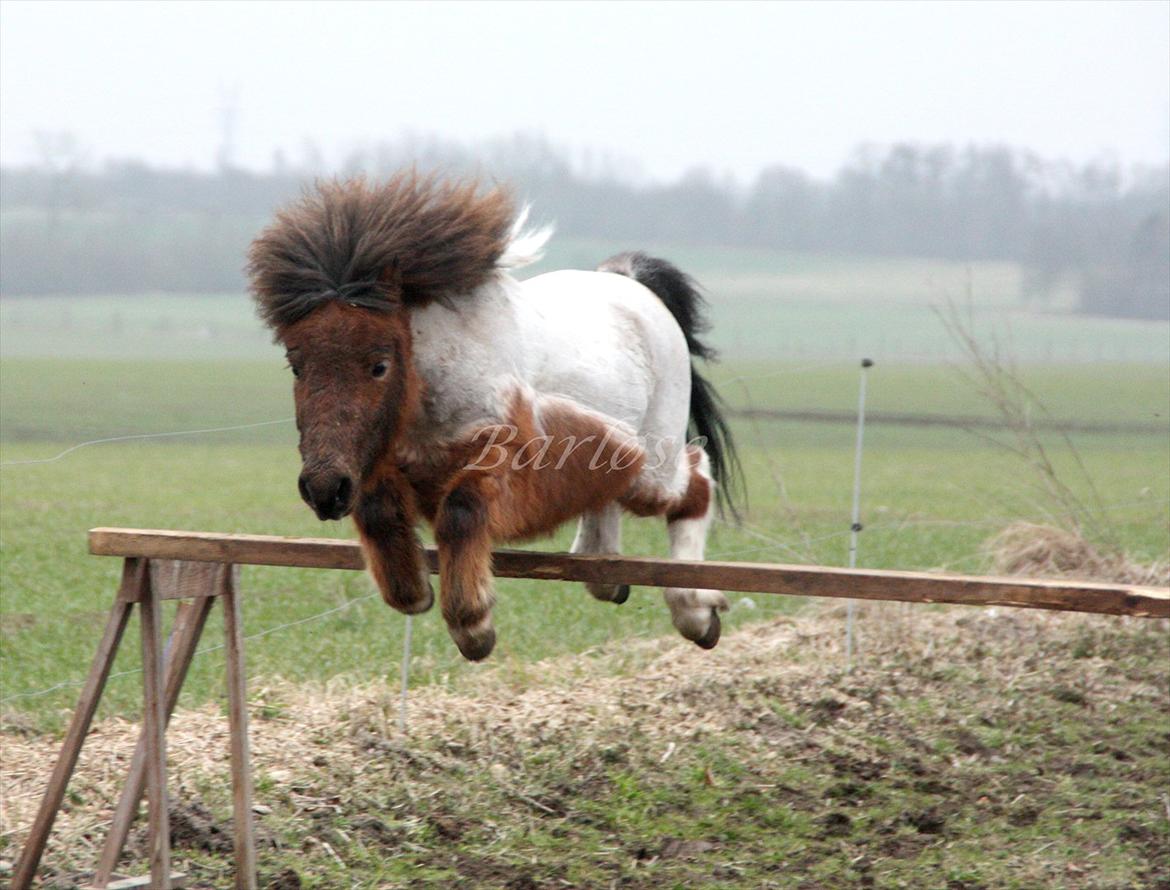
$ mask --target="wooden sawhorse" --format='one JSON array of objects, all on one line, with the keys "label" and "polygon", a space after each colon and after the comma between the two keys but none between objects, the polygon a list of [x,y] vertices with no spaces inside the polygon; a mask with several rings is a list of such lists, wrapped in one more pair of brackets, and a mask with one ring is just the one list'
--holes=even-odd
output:
[{"label": "wooden sawhorse", "polygon": [[[143,667],[144,709],[142,730],[91,886],[97,888],[149,887],[153,890],[169,890],[183,885],[185,876],[171,873],[165,732],[211,609],[217,599],[223,604],[234,816],[235,888],[253,890],[257,887],[243,641],[239,604],[230,563],[133,558],[125,559],[120,587],[58,758],[12,879],[13,890],[26,890],[32,885],[50,832],[98,706],[133,607],[139,606]],[[149,877],[124,879],[114,873],[145,788],[149,796]],[[161,638],[161,602],[181,599],[165,650]]]}]

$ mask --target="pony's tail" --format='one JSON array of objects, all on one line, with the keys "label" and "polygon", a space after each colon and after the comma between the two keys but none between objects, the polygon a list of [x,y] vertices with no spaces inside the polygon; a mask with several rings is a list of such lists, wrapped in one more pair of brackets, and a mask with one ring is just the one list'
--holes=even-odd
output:
[{"label": "pony's tail", "polygon": [[[625,252],[612,257],[598,266],[598,271],[620,274],[639,282],[653,292],[666,306],[681,328],[691,355],[696,358],[711,361],[717,359],[715,350],[699,338],[710,327],[705,315],[706,302],[694,280],[668,261],[637,252]],[[725,415],[724,403],[711,383],[698,370],[692,361],[689,436],[702,439],[710,461],[712,475],[717,485],[717,499],[720,512],[728,512],[737,519],[736,498],[743,495],[743,474],[733,437]]]}]

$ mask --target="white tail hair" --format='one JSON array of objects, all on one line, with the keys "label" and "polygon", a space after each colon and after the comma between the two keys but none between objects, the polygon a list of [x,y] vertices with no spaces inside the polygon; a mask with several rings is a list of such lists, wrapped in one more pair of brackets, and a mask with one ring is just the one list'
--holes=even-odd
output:
[{"label": "white tail hair", "polygon": [[508,245],[504,253],[497,262],[497,267],[503,269],[517,269],[533,264],[543,258],[546,245],[555,230],[552,224],[533,229],[525,229],[530,212],[530,205],[525,204],[517,216],[512,228]]}]

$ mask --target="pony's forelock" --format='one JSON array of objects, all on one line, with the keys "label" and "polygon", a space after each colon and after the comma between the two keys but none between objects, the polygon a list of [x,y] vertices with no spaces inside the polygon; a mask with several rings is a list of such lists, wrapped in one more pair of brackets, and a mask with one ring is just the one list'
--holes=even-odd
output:
[{"label": "pony's forelock", "polygon": [[249,249],[247,270],[260,317],[278,332],[306,316],[325,302],[335,300],[378,311],[445,301],[473,292],[499,268],[515,268],[537,260],[550,231],[523,231],[526,211],[518,214],[509,192],[503,187],[482,188],[476,180],[447,180],[406,171],[378,184],[360,178],[320,182],[277,212],[274,221],[256,238]]}]

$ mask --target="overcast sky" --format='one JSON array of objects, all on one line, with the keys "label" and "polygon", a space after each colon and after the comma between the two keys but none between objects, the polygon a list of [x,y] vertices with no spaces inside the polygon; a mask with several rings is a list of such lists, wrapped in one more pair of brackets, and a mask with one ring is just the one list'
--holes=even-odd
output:
[{"label": "overcast sky", "polygon": [[0,160],[9,165],[36,160],[36,131],[72,131],[95,163],[114,157],[210,168],[222,139],[221,106],[237,95],[237,162],[266,169],[278,147],[295,160],[310,139],[334,162],[352,148],[413,131],[469,141],[521,131],[542,132],[556,145],[637,160],[647,177],[667,180],[698,164],[747,179],[776,161],[827,176],[862,142],[1006,143],[1077,161],[1110,154],[1126,164],[1164,162],[1170,154],[1170,2],[914,3],[443,3],[239,2],[69,3],[4,0],[0,19]]}]

